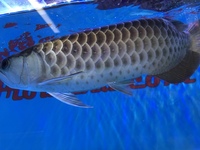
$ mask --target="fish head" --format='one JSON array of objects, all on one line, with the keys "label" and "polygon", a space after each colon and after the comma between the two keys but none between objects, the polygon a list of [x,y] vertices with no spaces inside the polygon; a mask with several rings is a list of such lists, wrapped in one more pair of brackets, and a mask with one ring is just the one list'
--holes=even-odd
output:
[{"label": "fish head", "polygon": [[9,57],[4,59],[0,64],[0,80],[10,87],[18,89],[26,89],[26,90],[30,89],[30,88],[39,77],[41,77],[42,68],[39,66],[41,61],[39,60],[38,56],[39,55],[34,52],[28,52],[30,53],[25,52],[27,53],[20,53],[16,55],[13,55]]},{"label": "fish head", "polygon": [[19,86],[21,82],[21,77],[24,67],[23,62],[24,64],[24,60],[22,56],[14,56],[12,57],[13,56],[6,58],[0,63],[0,79],[7,85],[14,88],[17,86]]}]

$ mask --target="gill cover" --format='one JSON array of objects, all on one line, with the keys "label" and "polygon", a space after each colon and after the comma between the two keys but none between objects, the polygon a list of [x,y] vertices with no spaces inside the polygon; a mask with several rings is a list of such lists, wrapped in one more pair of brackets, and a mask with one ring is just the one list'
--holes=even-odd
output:
[{"label": "gill cover", "polygon": [[9,57],[5,59],[1,62],[0,71],[0,79],[7,85],[14,88],[17,88],[21,81],[21,75],[23,71],[23,57],[19,56],[11,56],[13,57]]},{"label": "gill cover", "polygon": [[0,65],[0,78],[4,83],[10,87],[20,89],[29,89],[30,85],[35,83],[33,82],[40,77],[42,72],[42,70],[40,65],[41,60],[39,58],[38,54],[32,51],[26,51],[15,55],[11,56],[3,60]]}]

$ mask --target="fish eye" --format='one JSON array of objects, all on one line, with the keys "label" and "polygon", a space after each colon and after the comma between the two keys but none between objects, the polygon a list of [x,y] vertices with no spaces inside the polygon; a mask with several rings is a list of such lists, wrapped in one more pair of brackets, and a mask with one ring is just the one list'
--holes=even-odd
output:
[{"label": "fish eye", "polygon": [[9,60],[8,59],[4,59],[1,64],[1,68],[4,70],[8,68],[10,63],[9,64]]}]

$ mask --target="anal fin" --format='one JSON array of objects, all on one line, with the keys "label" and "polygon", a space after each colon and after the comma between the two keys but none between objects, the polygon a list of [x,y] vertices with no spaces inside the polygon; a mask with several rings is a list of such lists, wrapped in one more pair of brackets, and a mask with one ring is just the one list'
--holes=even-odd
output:
[{"label": "anal fin", "polygon": [[196,52],[192,51],[188,51],[186,54],[186,55],[182,61],[175,67],[168,71],[161,74],[155,75],[158,77],[170,83],[179,83],[184,81],[191,76],[198,67],[200,63],[200,54]]},{"label": "anal fin", "polygon": [[132,80],[126,80],[128,81],[116,82],[112,82],[108,83],[109,86],[115,90],[123,93],[128,95],[132,96],[132,90],[129,85],[130,85]]},{"label": "anal fin", "polygon": [[83,108],[92,108],[92,106],[89,106],[85,104],[79,100],[77,98],[74,94],[70,93],[62,93],[52,92],[47,93],[49,94],[55,98],[61,101],[62,102],[67,104],[70,105]]}]

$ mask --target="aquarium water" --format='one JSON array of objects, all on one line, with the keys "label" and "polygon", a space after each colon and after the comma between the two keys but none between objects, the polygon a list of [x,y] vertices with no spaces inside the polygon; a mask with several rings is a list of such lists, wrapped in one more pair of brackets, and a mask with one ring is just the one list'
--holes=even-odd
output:
[{"label": "aquarium water", "polygon": [[[40,93],[11,89],[2,82],[0,82],[0,150],[200,150],[200,68],[198,68],[192,76],[182,83],[176,84],[171,84],[156,77],[145,75],[138,78],[134,79],[131,85],[133,96],[126,95],[120,92],[111,90],[108,86],[84,92],[76,93],[76,97],[85,103],[94,107],[86,109],[71,106],[63,103],[57,100],[46,93]],[[64,1],[37,1],[31,0],[27,1],[7,0],[0,0],[0,60],[6,58],[38,43],[49,41],[60,37],[85,30],[132,20],[163,17],[172,20],[177,20],[186,24],[190,24],[198,20],[200,16],[200,5],[198,2],[194,3],[186,3],[165,11],[160,11],[152,9],[146,9],[134,4],[108,9],[97,9],[98,4],[92,1],[72,1],[68,0]]]}]

